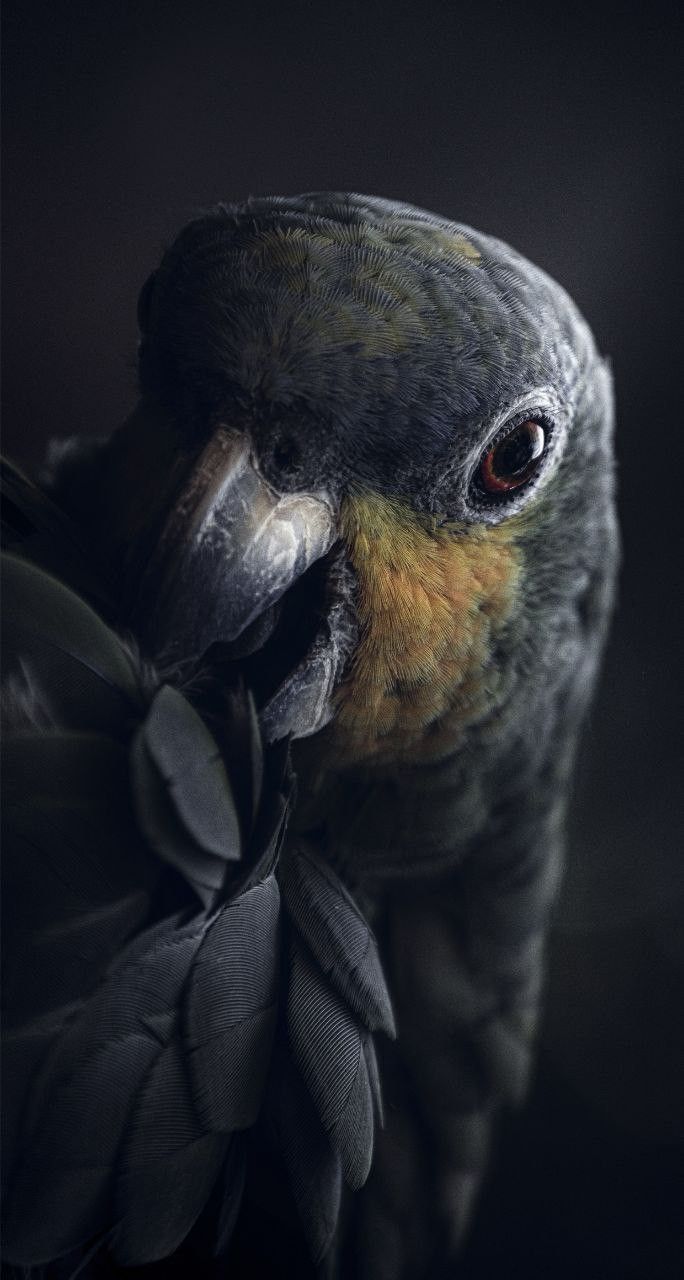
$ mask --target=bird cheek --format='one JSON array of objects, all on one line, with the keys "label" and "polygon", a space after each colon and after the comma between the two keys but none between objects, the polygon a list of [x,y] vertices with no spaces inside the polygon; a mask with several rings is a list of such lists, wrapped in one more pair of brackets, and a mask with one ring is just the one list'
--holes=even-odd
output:
[{"label": "bird cheek", "polygon": [[447,532],[426,530],[412,511],[392,501],[374,496],[348,502],[342,512],[342,523],[358,583],[357,605],[361,626],[361,639],[350,674],[339,695],[338,728],[357,752],[367,755],[425,754],[448,718],[452,738],[487,709],[487,671],[495,636],[512,610],[520,566],[514,530],[478,526]]}]

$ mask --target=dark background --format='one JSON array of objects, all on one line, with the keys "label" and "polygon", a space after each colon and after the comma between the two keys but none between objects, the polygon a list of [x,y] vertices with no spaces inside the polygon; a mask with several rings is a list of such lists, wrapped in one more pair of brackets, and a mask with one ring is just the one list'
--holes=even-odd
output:
[{"label": "dark background", "polygon": [[624,559],[619,605],[599,696],[583,744],[572,823],[569,871],[554,930],[545,1024],[535,1087],[525,1113],[508,1126],[459,1276],[474,1280],[505,1277],[664,1280],[683,1274],[684,1010],[684,892],[678,687],[681,647],[681,488],[684,477],[680,400],[681,294],[676,288],[681,241],[675,214],[681,42],[675,6],[643,5],[637,17],[592,5],[585,10],[445,3],[251,4],[55,2],[48,7],[5,0],[4,449],[24,466],[35,467],[50,435],[109,431],[124,417],[135,397],[135,305],[138,288],[179,226],[201,207],[221,199],[322,188],[368,191],[417,203],[506,239],[563,283],[580,305],[613,362],[618,400],[618,448]]}]

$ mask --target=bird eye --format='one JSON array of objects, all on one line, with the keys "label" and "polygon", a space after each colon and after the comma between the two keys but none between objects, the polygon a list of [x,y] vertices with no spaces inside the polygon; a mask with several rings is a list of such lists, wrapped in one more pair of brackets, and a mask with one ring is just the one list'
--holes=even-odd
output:
[{"label": "bird eye", "polygon": [[536,472],[544,454],[548,434],[538,421],[528,419],[504,430],[483,454],[476,477],[477,486],[486,493],[493,495],[504,495],[524,485]]}]

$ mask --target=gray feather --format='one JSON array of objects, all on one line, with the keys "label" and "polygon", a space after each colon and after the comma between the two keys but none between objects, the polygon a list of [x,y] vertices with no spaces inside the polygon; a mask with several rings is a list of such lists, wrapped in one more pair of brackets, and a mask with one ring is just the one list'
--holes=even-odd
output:
[{"label": "gray feather", "polygon": [[371,1031],[380,1030],[391,1036],[395,1035],[394,1017],[375,938],[348,891],[335,872],[301,842],[288,848],[281,875],[286,903],[291,915],[322,971],[338,992]]},{"label": "gray feather", "polygon": [[322,977],[315,965],[298,946],[294,943],[288,997],[288,1030],[293,1056],[317,1109],[324,1130],[333,1146],[339,1153],[345,1178],[351,1188],[362,1186],[369,1173],[373,1148],[373,1100],[364,1048],[367,1033],[361,1029],[352,1014]]},{"label": "gray feather", "polygon": [[280,937],[279,926],[279,890],[273,874],[225,907],[207,930],[194,961],[184,1007],[184,1035],[189,1075],[196,1108],[207,1130],[226,1133],[250,1127],[257,1115],[269,1065],[277,1010]]}]

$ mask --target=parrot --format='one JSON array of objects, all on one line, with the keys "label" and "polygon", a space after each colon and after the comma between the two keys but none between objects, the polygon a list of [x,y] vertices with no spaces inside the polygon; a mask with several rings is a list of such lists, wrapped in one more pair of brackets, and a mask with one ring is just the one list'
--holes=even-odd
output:
[{"label": "parrot", "polygon": [[612,374],[585,320],[559,284],[499,239],[406,203],[350,193],[316,192],[290,197],[254,197],[198,212],[165,251],[138,295],[138,403],[110,437],[54,442],[38,482],[3,464],[4,1042],[4,1259],[11,1275],[216,1274],[407,1280],[453,1275],[503,1113],[526,1096],[543,996],[546,943],[563,869],[565,820],[577,752],[605,646],[619,555],[614,493]]}]

